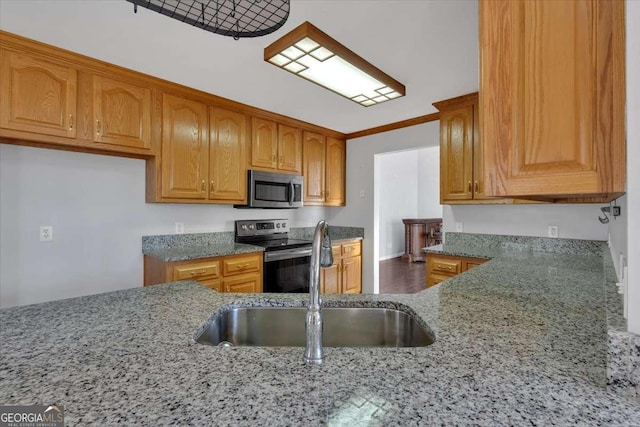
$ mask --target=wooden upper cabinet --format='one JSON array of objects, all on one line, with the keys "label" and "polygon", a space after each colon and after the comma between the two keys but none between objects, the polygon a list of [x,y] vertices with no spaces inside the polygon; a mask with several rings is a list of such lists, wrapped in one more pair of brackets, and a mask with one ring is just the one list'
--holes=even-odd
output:
[{"label": "wooden upper cabinet", "polygon": [[325,205],[334,206],[345,206],[346,156],[346,146],[345,141],[327,136],[326,143],[326,158],[325,181],[326,190],[325,191]]},{"label": "wooden upper cabinet", "polygon": [[136,148],[150,148],[151,134],[151,88],[140,86],[101,76],[93,76],[93,85],[94,103],[93,108],[95,117],[93,121],[93,141]]},{"label": "wooden upper cabinet", "polygon": [[34,55],[30,55],[6,50],[0,52],[1,57],[0,90],[2,94],[0,103],[0,127],[15,130],[64,137],[75,138],[77,117],[76,111],[77,99],[77,71],[64,63]]},{"label": "wooden upper cabinet", "polygon": [[441,185],[440,196],[441,202],[449,200],[472,200],[473,194],[473,105],[467,105],[450,111],[444,111],[440,113],[440,157]]},{"label": "wooden upper cabinet", "polygon": [[305,131],[303,135],[303,164],[304,186],[304,204],[315,205],[320,205],[324,204],[325,198],[325,173],[326,151],[326,144],[325,137],[320,134]]},{"label": "wooden upper cabinet", "polygon": [[280,170],[294,172],[298,174],[302,173],[302,144],[301,131],[296,128],[280,124],[278,126],[278,157],[277,168]]},{"label": "wooden upper cabinet", "polygon": [[276,122],[254,117],[252,119],[252,135],[251,158],[251,166],[270,169],[276,169],[278,162],[278,131]]},{"label": "wooden upper cabinet", "polygon": [[625,93],[624,70],[624,2],[620,0],[602,1],[578,0],[534,1],[484,0],[480,2],[480,41],[481,57],[480,102],[481,138],[484,142],[487,193],[499,196],[541,195],[556,197],[601,197],[609,200],[625,190],[625,134],[624,119]]},{"label": "wooden upper cabinet", "polygon": [[208,112],[205,104],[188,99],[171,95],[164,94],[162,101],[162,146],[161,150],[162,158],[162,197],[197,199],[204,199],[207,195],[208,167],[209,157],[208,123],[207,125]]},{"label": "wooden upper cabinet", "polygon": [[210,132],[209,143],[210,149],[209,172],[209,199],[232,202],[241,202],[246,201],[247,180],[246,167],[246,123],[247,119],[245,115],[217,108],[210,108],[209,128]]}]

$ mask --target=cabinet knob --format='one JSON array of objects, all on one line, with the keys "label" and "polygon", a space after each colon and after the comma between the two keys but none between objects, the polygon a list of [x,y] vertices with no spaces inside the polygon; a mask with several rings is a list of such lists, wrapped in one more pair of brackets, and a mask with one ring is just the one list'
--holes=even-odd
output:
[{"label": "cabinet knob", "polygon": [[474,192],[478,193],[479,191],[479,182],[477,181],[475,181]]},{"label": "cabinet knob", "polygon": [[68,128],[70,131],[73,130],[74,124],[74,119],[72,114],[69,114],[69,126]]},{"label": "cabinet knob", "polygon": [[203,193],[206,189],[206,185],[205,180],[202,180],[201,185],[201,191],[203,191]]},{"label": "cabinet knob", "polygon": [[468,192],[471,192],[472,190],[472,182],[470,181],[468,181]]},{"label": "cabinet knob", "polygon": [[101,134],[102,130],[101,128],[101,124],[100,120],[96,120],[96,134],[99,135]]},{"label": "cabinet knob", "polygon": [[214,184],[214,180],[211,180],[210,183],[210,191],[213,192],[214,192],[215,188]]}]

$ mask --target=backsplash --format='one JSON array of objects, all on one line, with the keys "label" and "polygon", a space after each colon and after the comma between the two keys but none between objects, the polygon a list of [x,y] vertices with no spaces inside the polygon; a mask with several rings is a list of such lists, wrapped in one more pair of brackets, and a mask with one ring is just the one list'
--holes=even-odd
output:
[{"label": "backsplash", "polygon": [[[353,238],[364,238],[364,228],[356,227],[351,227],[335,226],[329,225],[329,235],[332,240],[348,239]],[[312,240],[315,229],[315,227],[302,227],[300,228],[292,228],[289,233],[290,238]]]},{"label": "backsplash", "polygon": [[551,253],[572,254],[586,254],[601,255],[604,241],[537,237],[484,234],[450,232],[445,232],[445,245],[475,246],[487,248],[541,252]]}]

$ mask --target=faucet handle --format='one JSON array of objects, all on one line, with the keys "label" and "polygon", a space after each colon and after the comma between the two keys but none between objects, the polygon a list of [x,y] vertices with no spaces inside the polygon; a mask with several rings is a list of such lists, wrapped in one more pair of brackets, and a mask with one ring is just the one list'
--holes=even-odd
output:
[{"label": "faucet handle", "polygon": [[321,247],[320,260],[320,265],[323,267],[329,267],[333,265],[334,261],[331,242],[328,231],[328,225],[325,229]]}]

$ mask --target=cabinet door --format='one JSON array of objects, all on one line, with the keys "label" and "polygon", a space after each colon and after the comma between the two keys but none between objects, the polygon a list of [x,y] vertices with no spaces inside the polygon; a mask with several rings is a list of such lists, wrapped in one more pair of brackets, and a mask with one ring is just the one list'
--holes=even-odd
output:
[{"label": "cabinet door", "polygon": [[252,120],[252,140],[251,165],[255,167],[259,167],[272,169],[276,169],[277,165],[278,135],[276,122],[253,117]]},{"label": "cabinet door", "polygon": [[303,141],[303,163],[304,187],[304,203],[314,205],[323,204],[325,199],[325,171],[326,149],[325,137],[319,134],[308,132],[304,132]]},{"label": "cabinet door", "polygon": [[625,178],[624,169],[624,2],[580,0],[532,1],[481,1],[480,15],[481,67],[480,90],[481,138],[484,144],[487,185],[487,193],[498,196],[593,194],[624,191]]},{"label": "cabinet door", "polygon": [[100,76],[93,76],[94,107],[93,140],[97,142],[139,148],[150,148],[151,116],[151,92],[150,88],[139,86]]},{"label": "cabinet door", "polygon": [[326,205],[335,206],[345,206],[345,185],[346,179],[345,175],[346,163],[346,148],[345,141],[334,138],[328,137],[326,141],[326,164],[325,177],[326,193],[325,195]]},{"label": "cabinet door", "polygon": [[350,257],[342,259],[342,289],[343,293],[361,293],[362,287],[362,272],[361,257]]},{"label": "cabinet door", "polygon": [[294,172],[298,174],[302,174],[302,144],[301,131],[298,129],[280,124],[278,127],[278,169],[286,171]]},{"label": "cabinet door", "polygon": [[258,293],[262,292],[261,274],[257,273],[247,274],[223,279],[223,288],[225,293]]},{"label": "cabinet door", "polygon": [[9,129],[63,137],[76,138],[77,71],[65,64],[35,56],[3,50],[1,54],[0,93],[1,91],[0,126]]},{"label": "cabinet door", "polygon": [[340,284],[341,278],[340,272],[341,268],[341,264],[340,260],[336,260],[332,266],[325,268],[321,268],[321,287],[320,291],[324,294],[338,294],[342,293]]},{"label": "cabinet door", "polygon": [[191,100],[166,94],[163,95],[162,132],[162,197],[197,199],[205,199],[207,194],[208,162],[209,145],[208,140],[207,105]]},{"label": "cabinet door", "polygon": [[473,106],[469,105],[450,111],[440,112],[440,170],[441,174],[440,191],[441,202],[448,200],[470,200],[473,196],[472,190],[473,144]]},{"label": "cabinet door", "polygon": [[219,279],[199,279],[201,280],[197,280],[200,284],[218,292],[221,293],[223,292],[222,281]]},{"label": "cabinet door", "polygon": [[210,133],[209,188],[209,199],[233,202],[241,202],[246,201],[246,116],[236,113],[216,108],[211,108],[209,124]]}]

